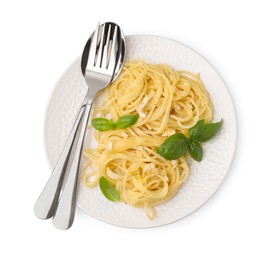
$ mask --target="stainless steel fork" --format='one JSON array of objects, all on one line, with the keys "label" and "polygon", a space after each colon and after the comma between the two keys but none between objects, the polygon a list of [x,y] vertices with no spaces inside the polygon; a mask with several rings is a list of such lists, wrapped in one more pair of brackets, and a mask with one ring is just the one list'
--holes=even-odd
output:
[{"label": "stainless steel fork", "polygon": [[[96,30],[87,41],[82,55],[81,68],[83,75],[88,86],[88,91],[63,151],[55,168],[49,180],[37,201],[34,210],[37,217],[44,219],[49,218],[53,216],[53,224],[60,229],[68,229],[73,223],[75,213],[78,176],[82,148],[87,127],[93,100],[97,92],[110,84],[118,75],[123,65],[125,58],[125,38],[120,28],[117,24],[108,22],[102,25],[98,25]],[[65,173],[68,177],[62,189],[62,184]],[[71,159],[71,168],[67,169],[67,161]]]}]

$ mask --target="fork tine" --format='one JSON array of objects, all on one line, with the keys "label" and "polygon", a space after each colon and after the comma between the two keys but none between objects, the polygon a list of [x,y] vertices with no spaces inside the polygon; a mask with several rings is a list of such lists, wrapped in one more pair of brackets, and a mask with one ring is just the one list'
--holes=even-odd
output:
[{"label": "fork tine", "polygon": [[102,27],[102,32],[100,38],[99,44],[99,48],[97,56],[98,56],[97,61],[95,64],[95,66],[100,68],[101,66],[102,59],[103,55],[103,49],[105,36],[104,35],[105,30],[105,26],[104,24],[100,27]]},{"label": "fork tine", "polygon": [[109,53],[109,66],[110,64],[112,65],[108,67],[109,70],[113,70],[114,72],[116,60],[116,55],[117,39],[117,26],[115,26],[113,36],[112,42],[111,49]]},{"label": "fork tine", "polygon": [[111,30],[111,23],[108,27],[107,36],[106,42],[104,47],[102,61],[101,67],[107,69],[108,67],[109,62],[109,58],[110,44],[109,45]]},{"label": "fork tine", "polygon": [[82,62],[81,67],[83,74],[86,79],[98,77],[101,81],[105,80],[106,81],[115,79],[121,68],[120,62],[122,65],[124,61],[125,49],[125,43],[124,36],[119,26],[114,23],[109,23],[98,25],[92,36],[88,41],[85,47],[82,57]]},{"label": "fork tine", "polygon": [[[90,47],[89,56],[90,57],[94,57],[94,60],[92,60],[91,68],[92,67],[95,65],[96,61],[96,58],[97,54],[96,56],[98,41],[99,30],[100,24],[99,22],[96,28],[95,32],[93,36],[93,39]],[[91,60],[89,57],[88,59],[87,69],[89,67]]]}]

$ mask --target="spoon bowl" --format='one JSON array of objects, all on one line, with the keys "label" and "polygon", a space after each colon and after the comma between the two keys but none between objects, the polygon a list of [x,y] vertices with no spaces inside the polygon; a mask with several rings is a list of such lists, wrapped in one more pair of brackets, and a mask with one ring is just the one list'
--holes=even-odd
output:
[{"label": "spoon bowl", "polygon": [[[120,27],[117,27],[117,44],[113,50],[115,54],[118,59],[116,62],[116,66],[114,70],[114,72],[112,76],[111,81],[115,80],[119,74],[123,66],[124,61],[126,56],[126,48],[125,43],[126,45],[125,37]],[[85,46],[82,54],[81,63],[81,69],[83,76],[85,76],[87,67],[90,50],[90,47],[93,41],[94,36],[96,32],[92,33]],[[113,38],[114,31],[117,25],[118,24],[116,24],[112,22],[108,22],[104,24],[105,32],[110,34],[110,38]]]}]

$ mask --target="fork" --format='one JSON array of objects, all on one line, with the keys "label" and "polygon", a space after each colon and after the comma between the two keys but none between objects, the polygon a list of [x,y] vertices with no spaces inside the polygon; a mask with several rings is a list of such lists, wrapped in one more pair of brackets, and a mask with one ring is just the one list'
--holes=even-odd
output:
[{"label": "fork", "polygon": [[[66,144],[55,168],[51,176],[36,203],[34,209],[36,216],[42,219],[46,219],[53,216],[53,222],[54,226],[60,229],[69,229],[73,223],[75,212],[78,181],[78,175],[82,150],[85,134],[89,119],[93,100],[97,92],[103,89],[116,79],[124,63],[125,57],[125,38],[120,28],[117,24],[108,22],[102,25],[98,25],[95,31],[88,40],[84,48],[81,61],[81,69],[87,85],[88,90],[72,129]],[[64,175],[67,176],[66,182],[63,184]],[[68,170],[68,161],[71,161],[71,166]]]}]

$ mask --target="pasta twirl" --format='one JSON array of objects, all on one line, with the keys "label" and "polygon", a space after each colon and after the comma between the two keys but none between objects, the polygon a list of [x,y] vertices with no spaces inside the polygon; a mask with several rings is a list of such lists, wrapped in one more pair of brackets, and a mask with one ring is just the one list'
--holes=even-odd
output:
[{"label": "pasta twirl", "polygon": [[126,129],[121,129],[102,132],[95,130],[94,135],[98,143],[97,149],[84,149],[85,162],[81,176],[84,185],[91,188],[96,186],[101,176],[107,178],[120,192],[121,201],[130,205],[144,208],[148,217],[152,220],[155,216],[154,206],[172,198],[180,187],[187,179],[189,171],[185,156],[173,161],[168,161],[156,153],[155,149],[163,143],[166,138],[175,133],[182,133],[188,136],[189,128],[195,125],[198,120],[204,119],[207,124],[212,118],[212,105],[209,97],[201,81],[200,76],[186,71],[176,71],[164,64],[152,65],[140,60],[133,60],[126,63],[119,77],[105,91],[103,101],[98,106],[94,107],[93,116],[110,118],[115,121],[122,115],[131,114],[140,115],[136,124]]}]

